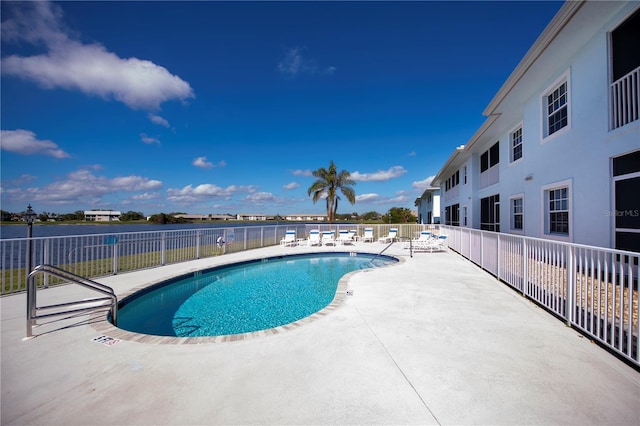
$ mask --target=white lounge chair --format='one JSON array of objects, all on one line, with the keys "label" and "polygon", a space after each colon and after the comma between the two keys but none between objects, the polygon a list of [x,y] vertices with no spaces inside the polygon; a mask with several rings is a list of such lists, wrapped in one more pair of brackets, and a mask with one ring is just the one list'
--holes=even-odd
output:
[{"label": "white lounge chair", "polygon": [[338,236],[337,242],[342,245],[345,245],[354,244],[354,240],[352,236],[348,230],[340,230]]},{"label": "white lounge chair", "polygon": [[307,244],[310,246],[318,245],[319,246],[322,244],[321,241],[320,231],[317,229],[313,229],[309,231],[309,236],[307,240]]},{"label": "white lounge chair", "polygon": [[296,232],[295,230],[287,230],[284,237],[282,238],[280,242],[281,246],[293,246],[297,245]]},{"label": "white lounge chair", "polygon": [[424,246],[432,242],[434,238],[431,232],[425,230],[420,233],[419,237],[413,239],[409,242],[407,242],[405,248],[408,248],[410,244],[414,249],[420,249]]},{"label": "white lounge chair", "polygon": [[362,241],[365,242],[373,242],[374,238],[373,232],[373,228],[365,228],[364,233],[364,234],[362,237]]},{"label": "white lounge chair", "polygon": [[389,242],[389,243],[394,241],[397,236],[398,230],[397,228],[391,228],[387,236],[381,237],[378,240],[378,242],[382,242],[384,243]]},{"label": "white lounge chair", "polygon": [[448,248],[447,241],[446,242],[447,236],[445,235],[441,235],[437,237],[432,237],[430,241],[425,242],[415,246],[413,250],[420,251],[427,251],[431,252],[444,250],[445,252]]},{"label": "white lounge chair", "polygon": [[336,245],[335,235],[335,231],[323,231],[322,234],[322,245]]}]

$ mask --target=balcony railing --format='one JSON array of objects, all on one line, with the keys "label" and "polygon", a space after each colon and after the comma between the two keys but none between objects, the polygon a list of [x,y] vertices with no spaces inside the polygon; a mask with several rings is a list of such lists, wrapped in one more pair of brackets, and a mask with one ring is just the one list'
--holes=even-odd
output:
[{"label": "balcony railing", "polygon": [[640,66],[623,77],[611,84],[610,89],[610,124],[611,130],[621,127],[640,118]]}]

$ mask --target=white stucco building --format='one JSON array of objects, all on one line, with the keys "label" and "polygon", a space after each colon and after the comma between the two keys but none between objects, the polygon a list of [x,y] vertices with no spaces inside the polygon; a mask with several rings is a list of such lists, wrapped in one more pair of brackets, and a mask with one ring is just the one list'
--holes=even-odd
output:
[{"label": "white stucco building", "polygon": [[597,246],[640,251],[640,2],[571,1],[565,3],[485,109],[487,119],[466,144],[456,149],[433,180],[433,185],[441,187],[441,207],[442,223]]},{"label": "white stucco building", "polygon": [[420,197],[415,200],[415,205],[417,208],[417,220],[419,224],[440,224],[440,188],[436,187],[427,187]]},{"label": "white stucco building", "polygon": [[114,211],[110,210],[106,211],[96,210],[91,210],[89,211],[84,211],[84,216],[86,221],[119,221],[121,216],[121,211]]}]

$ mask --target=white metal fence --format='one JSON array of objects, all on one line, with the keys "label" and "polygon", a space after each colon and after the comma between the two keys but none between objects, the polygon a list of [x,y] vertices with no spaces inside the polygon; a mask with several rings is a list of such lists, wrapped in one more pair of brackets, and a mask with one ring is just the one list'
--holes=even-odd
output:
[{"label": "white metal fence", "polygon": [[[361,224],[305,224],[288,223],[278,225],[235,227],[217,227],[179,230],[80,235],[11,239],[0,239],[0,249],[1,295],[25,291],[27,274],[36,266],[41,264],[54,266],[89,279],[114,274],[154,267],[262,247],[277,245],[288,230],[295,230],[298,238],[306,238],[310,229],[329,230],[356,229],[358,234],[362,234],[366,226]],[[49,286],[61,281],[45,274],[39,277],[38,286]],[[376,239],[387,234],[392,225],[374,226]],[[403,229],[407,236],[412,236],[422,228],[418,225],[406,225]]]},{"label": "white metal fence", "polygon": [[447,234],[449,247],[475,263],[561,319],[590,336],[609,349],[640,367],[640,357],[638,350],[640,339],[638,288],[640,253],[566,243],[465,228],[440,225],[441,232]]},{"label": "white metal fence", "polygon": [[[398,228],[399,239],[415,238],[426,227],[446,235],[449,247],[567,322],[634,364],[640,366],[639,344],[640,340],[638,285],[640,253],[587,246],[444,225],[426,226],[414,224],[367,225],[363,224],[288,224],[277,225],[84,235],[0,240],[0,264],[3,295],[25,290],[27,273],[40,263],[54,266],[86,278],[92,278],[279,244],[287,230],[295,230],[299,238],[305,238],[311,229],[328,230],[355,229],[359,236],[369,227],[374,229],[374,241],[387,235],[391,228]],[[45,274],[36,285],[44,287],[62,282],[56,278]]]}]

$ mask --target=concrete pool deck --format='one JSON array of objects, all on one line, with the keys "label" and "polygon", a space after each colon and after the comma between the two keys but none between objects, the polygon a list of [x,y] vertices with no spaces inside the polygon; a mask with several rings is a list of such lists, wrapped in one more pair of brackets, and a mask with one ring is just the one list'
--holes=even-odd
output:
[{"label": "concrete pool deck", "polygon": [[[410,254],[397,243],[385,252],[405,260],[397,265],[349,274],[347,287],[354,292],[340,306],[302,326],[237,341],[190,344],[144,343],[123,339],[110,346],[94,340],[115,330],[87,315],[35,328],[36,337],[26,341],[26,295],[5,296],[1,300],[1,425],[305,425],[344,424],[495,425],[640,425],[640,373],[454,252]],[[271,247],[96,279],[122,295],[143,284],[220,264],[255,258],[310,251],[379,251],[385,246],[376,242],[343,247]],[[38,291],[39,303],[91,296],[75,285]]]}]

